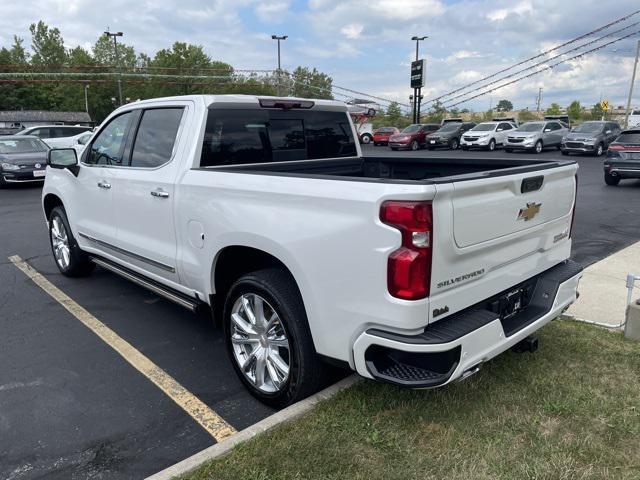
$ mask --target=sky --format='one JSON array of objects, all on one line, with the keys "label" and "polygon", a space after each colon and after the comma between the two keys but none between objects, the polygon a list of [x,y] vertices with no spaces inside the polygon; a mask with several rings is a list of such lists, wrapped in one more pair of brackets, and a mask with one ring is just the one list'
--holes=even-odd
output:
[{"label": "sky", "polygon": [[[106,28],[124,32],[124,42],[149,55],[177,41],[200,44],[213,59],[225,61],[238,69],[271,69],[277,66],[276,45],[270,35],[289,35],[282,45],[282,68],[292,69],[299,65],[314,67],[332,76],[336,85],[409,104],[409,68],[415,54],[415,43],[410,40],[413,35],[430,36],[420,46],[420,56],[428,61],[424,100],[432,99],[640,9],[638,0],[561,0],[187,0],[24,0],[20,2],[4,2],[0,19],[0,45],[9,47],[15,34],[30,43],[29,25],[41,19],[61,30],[67,49],[79,45],[89,48]],[[606,98],[613,106],[626,104],[637,40],[640,34],[629,39],[459,106],[483,112],[503,98],[510,100],[517,108],[534,108],[539,87],[543,88],[542,106],[555,102],[565,106],[576,98],[587,106]],[[631,26],[620,35],[640,31],[639,14],[610,30]],[[633,104],[640,106],[640,83],[639,79]]]}]

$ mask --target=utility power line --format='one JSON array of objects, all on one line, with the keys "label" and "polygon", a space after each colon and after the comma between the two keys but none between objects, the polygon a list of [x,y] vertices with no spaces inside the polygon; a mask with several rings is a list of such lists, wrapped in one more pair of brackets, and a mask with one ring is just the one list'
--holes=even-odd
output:
[{"label": "utility power line", "polygon": [[469,83],[463,86],[434,98],[427,101],[424,103],[432,103],[459,92],[477,84],[493,78],[512,69],[525,64],[533,60],[546,56],[546,55],[583,39],[594,34],[605,30],[614,25],[621,23],[638,14],[640,10],[637,10],[627,15],[619,18],[603,26],[584,34],[574,38],[566,42],[544,51],[541,53],[521,61],[478,80]]},{"label": "utility power line", "polygon": [[640,31],[636,31],[592,49],[586,51],[572,57],[562,60],[550,65],[546,65],[544,69],[539,70],[497,86],[491,89],[460,101],[446,106],[447,108],[451,108],[500,89],[504,87],[534,76],[545,71],[550,70],[563,63],[580,58],[588,54],[602,49],[610,45],[631,37],[639,33]]},{"label": "utility power line", "polygon": [[570,53],[577,51],[583,48],[597,43],[611,36],[633,27],[640,25],[640,22],[636,22],[627,26],[588,42],[573,48],[537,63],[519,70],[503,77],[480,86],[463,93],[454,96],[444,101],[447,103],[459,98],[463,97],[469,94],[483,89],[489,86],[514,77],[522,73],[536,68],[542,66]]}]

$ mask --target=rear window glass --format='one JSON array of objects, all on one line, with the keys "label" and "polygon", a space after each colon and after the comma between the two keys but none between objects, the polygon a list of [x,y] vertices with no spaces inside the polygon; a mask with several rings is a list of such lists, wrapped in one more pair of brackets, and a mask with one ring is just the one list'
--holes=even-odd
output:
[{"label": "rear window glass", "polygon": [[640,132],[632,132],[628,133],[622,133],[616,140],[617,143],[631,143],[635,144],[640,143]]},{"label": "rear window glass", "polygon": [[245,110],[227,109],[211,109],[208,114],[206,129],[203,141],[200,167],[245,164],[356,156],[356,147],[346,112],[333,112],[294,110],[293,111],[258,109]]}]

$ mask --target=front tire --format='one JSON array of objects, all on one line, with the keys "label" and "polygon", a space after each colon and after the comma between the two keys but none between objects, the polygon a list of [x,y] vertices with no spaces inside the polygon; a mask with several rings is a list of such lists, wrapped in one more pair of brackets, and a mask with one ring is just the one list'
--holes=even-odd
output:
[{"label": "front tire", "polygon": [[618,185],[620,181],[620,177],[616,176],[612,176],[612,175],[606,172],[604,174],[604,178],[606,185],[611,186],[616,186]]},{"label": "front tire", "polygon": [[541,140],[538,140],[535,145],[534,150],[536,154],[538,154],[542,153],[543,149],[543,144]]},{"label": "front tire", "polygon": [[227,296],[224,308],[224,333],[229,357],[239,377],[251,394],[266,404],[276,408],[283,408],[316,392],[322,384],[324,370],[315,350],[301,296],[293,279],[284,271],[277,269],[265,269],[242,276],[231,288]]},{"label": "front tire", "polygon": [[488,150],[491,152],[495,151],[496,145],[496,143],[494,139],[491,139],[488,145]]},{"label": "front tire", "polygon": [[49,219],[49,235],[50,243],[55,262],[62,275],[69,277],[80,277],[85,276],[91,273],[96,266],[83,251],[79,247],[72,233],[64,208],[59,206],[54,208],[51,213]]},{"label": "front tire", "polygon": [[601,143],[599,143],[595,151],[594,150],[594,155],[595,157],[599,157],[603,155],[604,151],[604,145]]},{"label": "front tire", "polygon": [[413,151],[417,151],[420,147],[420,146],[417,140],[413,140],[410,145],[410,149]]},{"label": "front tire", "polygon": [[459,142],[458,139],[454,138],[455,139],[452,139],[449,145],[450,149],[453,150],[457,150],[459,146]]}]

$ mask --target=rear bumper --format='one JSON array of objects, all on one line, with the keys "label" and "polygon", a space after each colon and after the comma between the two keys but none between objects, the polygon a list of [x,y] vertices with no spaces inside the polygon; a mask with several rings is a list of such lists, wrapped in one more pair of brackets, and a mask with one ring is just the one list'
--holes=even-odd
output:
[{"label": "rear bumper", "polygon": [[582,266],[568,260],[522,283],[531,287],[531,296],[525,308],[509,318],[502,320],[498,314],[491,310],[495,304],[494,297],[428,326],[421,335],[410,336],[373,329],[367,330],[358,337],[353,346],[354,363],[357,371],[361,376],[411,388],[425,388],[441,386],[467,376],[477,370],[480,365],[508,349],[560,315],[577,297],[577,287],[582,274]]},{"label": "rear bumper", "polygon": [[604,171],[614,176],[622,178],[640,178],[640,161],[611,162],[607,161],[604,165]]}]

